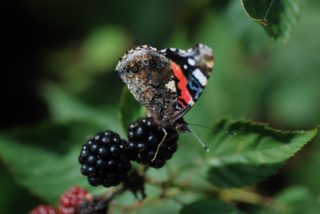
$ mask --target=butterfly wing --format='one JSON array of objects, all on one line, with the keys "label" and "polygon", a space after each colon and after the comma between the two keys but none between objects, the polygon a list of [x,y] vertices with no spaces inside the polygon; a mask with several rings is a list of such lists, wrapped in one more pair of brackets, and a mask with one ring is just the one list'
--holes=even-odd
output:
[{"label": "butterfly wing", "polygon": [[177,120],[190,110],[194,104],[199,98],[203,90],[207,84],[207,82],[214,64],[214,60],[213,53],[212,49],[202,44],[198,44],[192,48],[185,50],[178,49],[174,48],[168,48],[162,50],[159,52],[171,60],[171,66],[175,79],[176,86],[177,90],[177,95],[176,114],[175,119]]}]

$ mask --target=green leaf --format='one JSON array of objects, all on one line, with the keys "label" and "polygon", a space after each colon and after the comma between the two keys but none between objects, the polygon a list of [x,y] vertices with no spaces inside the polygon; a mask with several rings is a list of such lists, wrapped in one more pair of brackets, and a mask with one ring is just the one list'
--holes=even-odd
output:
[{"label": "green leaf", "polygon": [[[58,203],[59,195],[72,186],[77,185],[87,188],[90,188],[85,178],[80,174],[80,166],[77,159],[80,151],[81,146],[85,141],[87,137],[97,132],[97,126],[87,123],[86,124],[73,122],[64,124],[47,124],[28,129],[17,130],[4,134],[0,134],[0,158],[8,169],[13,175],[17,182],[28,189],[32,193],[51,203]],[[35,144],[41,145],[41,147],[36,147]],[[56,149],[58,143],[60,149]]]},{"label": "green leaf", "polygon": [[316,199],[316,198],[306,187],[300,186],[293,186],[280,193],[275,199],[277,205],[275,206],[279,209],[279,213],[306,213],[310,214],[313,213],[315,214],[319,212],[320,208],[320,204]]},{"label": "green leaf", "polygon": [[65,86],[70,91],[81,93],[91,87],[94,82],[95,78],[99,78],[99,75],[104,75],[108,72],[113,72],[119,58],[130,46],[130,39],[122,29],[115,26],[107,26],[97,26],[88,31],[87,37],[77,41],[77,45],[71,44],[66,44],[58,48],[53,48],[49,53],[49,57],[47,57],[47,68],[53,76],[57,77],[61,80],[62,79]]},{"label": "green leaf", "polygon": [[125,32],[120,29],[114,27],[108,26],[104,26],[92,32],[84,43],[83,52],[83,57],[84,65],[88,68],[88,71],[93,70],[99,71],[105,73],[105,71],[109,69],[113,70],[116,65],[118,58],[125,52],[129,45],[129,40]]},{"label": "green leaf", "polygon": [[214,199],[204,199],[192,203],[183,207],[180,212],[182,214],[195,214],[193,213],[201,214],[237,214],[242,213],[231,206],[230,205],[218,200]]},{"label": "green leaf", "polygon": [[126,133],[126,129],[127,130],[129,125],[136,120],[142,115],[142,110],[143,112],[141,105],[137,102],[133,96],[129,91],[127,87],[124,87],[121,96],[119,106],[119,117],[122,124],[123,129]]},{"label": "green leaf", "polygon": [[143,205],[140,209],[135,210],[129,213],[136,214],[151,214],[149,213],[157,214],[170,213],[175,214],[173,213],[178,213],[179,209],[181,208],[180,204],[179,204],[173,200],[167,199],[162,199],[158,201],[157,202]]},{"label": "green leaf", "polygon": [[112,127],[114,131],[120,131],[119,124],[115,115],[115,113],[112,113],[112,109],[107,109],[110,110],[105,112],[94,108],[87,105],[76,98],[68,94],[62,89],[56,85],[48,83],[43,91],[43,96],[49,106],[49,110],[54,121],[58,122],[73,121],[71,120],[82,121],[87,121],[98,125],[101,129],[105,129],[107,127]]},{"label": "green leaf", "polygon": [[283,38],[284,40],[288,40],[291,34],[299,19],[300,13],[305,0],[298,0],[294,1],[288,0],[241,0],[242,5],[247,15],[251,18],[256,22],[263,26],[266,31],[271,37],[278,38]]},{"label": "green leaf", "polygon": [[309,131],[281,131],[273,129],[263,124],[244,121],[232,121],[224,120],[217,124],[212,133],[211,138],[208,142],[211,149],[207,163],[210,166],[208,172],[208,180],[213,184],[220,187],[240,187],[250,185],[262,180],[273,174],[283,165],[285,161],[291,157],[316,135],[318,130],[314,129]]},{"label": "green leaf", "polygon": [[272,201],[272,205],[268,207],[260,208],[260,211],[256,213],[265,214],[298,214],[302,213],[307,214],[315,214],[319,213],[320,207],[320,203],[317,199],[317,196],[312,194],[310,190],[303,186],[293,186],[286,189],[281,192],[275,197],[274,197]]}]

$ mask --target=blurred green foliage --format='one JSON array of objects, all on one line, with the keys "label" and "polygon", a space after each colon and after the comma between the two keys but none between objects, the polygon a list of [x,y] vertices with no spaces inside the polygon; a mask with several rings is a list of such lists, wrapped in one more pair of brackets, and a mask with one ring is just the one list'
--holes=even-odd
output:
[{"label": "blurred green foliage", "polygon": [[290,37],[293,30],[299,19],[302,8],[306,0],[297,0],[293,1],[287,0],[281,0],[277,1],[273,0],[262,0],[258,1],[246,0],[241,0],[242,5],[248,16],[258,23],[262,25],[265,29],[268,34],[276,39],[279,38],[283,38],[284,41],[287,41]]},{"label": "blurred green foliage", "polygon": [[[13,136],[18,141],[23,136],[23,143],[36,145],[49,152],[55,151],[62,154],[68,153],[75,158],[76,151],[69,150],[73,144],[79,146],[84,142],[85,136],[90,136],[100,129],[110,128],[125,135],[117,114],[118,104],[123,84],[114,70],[117,60],[127,50],[139,44],[149,44],[158,48],[170,47],[187,48],[199,42],[209,45],[215,50],[215,67],[207,87],[199,101],[185,117],[188,122],[206,126],[210,126],[224,117],[237,118],[247,118],[268,123],[273,127],[284,129],[312,129],[320,124],[320,61],[319,52],[320,24],[318,14],[320,7],[319,1],[311,0],[302,8],[300,20],[287,43],[270,39],[260,26],[250,20],[243,11],[239,1],[195,0],[175,0],[101,1],[81,2],[73,0],[48,2],[35,0],[20,3],[25,11],[53,32],[54,43],[49,45],[43,53],[44,61],[43,80],[39,92],[47,104],[50,115],[44,122],[44,127],[61,126],[72,124],[91,126],[75,138],[75,142],[64,142],[60,139],[67,139],[67,133],[77,133],[77,131],[67,132],[55,129],[53,133],[46,131],[37,132],[43,125],[30,129],[20,128],[15,131],[3,134]],[[316,209],[320,203],[320,173],[318,169],[320,164],[319,136],[313,144],[309,144],[304,151],[295,156],[281,172],[285,182],[276,192],[276,196],[279,200],[281,210],[285,209],[285,213],[302,213],[301,210]],[[0,213],[25,213],[42,199],[34,196],[22,186],[20,180],[14,180],[8,170],[1,170],[0,185]],[[187,156],[190,161],[200,160],[205,155],[189,136],[182,136],[178,153],[175,162],[183,163]],[[180,210],[180,204],[173,201],[165,201],[167,212]],[[37,153],[25,145],[17,148],[20,153],[25,155]],[[33,165],[39,164],[39,176],[42,169],[51,170],[41,166],[41,157],[35,157]],[[195,127],[197,133],[201,136],[205,136],[209,133],[205,128]],[[167,172],[150,171],[164,180]],[[45,172],[38,178],[47,180],[51,172]],[[147,186],[149,195],[155,195],[157,190]],[[275,194],[262,184],[261,189],[268,194]],[[39,194],[46,194],[45,186],[37,188]],[[61,165],[68,162],[53,155],[51,159],[59,159]],[[181,176],[188,176],[199,173],[186,171]],[[125,196],[119,200],[132,201],[132,196]],[[172,164],[172,168],[178,170],[178,165]],[[25,172],[19,172],[22,180]],[[26,140],[25,135],[29,136],[33,140]],[[1,167],[7,169],[7,162]],[[192,200],[194,196],[185,195]],[[58,191],[67,186],[67,182]],[[278,182],[276,178],[270,182]],[[15,206],[19,200],[19,207]]]}]

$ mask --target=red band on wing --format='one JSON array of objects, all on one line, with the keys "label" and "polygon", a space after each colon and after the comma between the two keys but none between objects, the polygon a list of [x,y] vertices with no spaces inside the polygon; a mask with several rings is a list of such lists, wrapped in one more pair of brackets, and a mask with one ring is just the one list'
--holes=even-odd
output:
[{"label": "red band on wing", "polygon": [[[179,91],[180,89],[181,95],[179,98],[185,101],[186,104],[188,104],[192,101],[192,97],[189,92],[187,88],[187,85],[188,81],[186,77],[184,75],[180,66],[172,61],[171,62],[171,67],[173,71],[174,75],[178,80],[178,84],[177,85]],[[181,104],[182,107],[186,107],[185,106],[182,102],[178,100],[179,104]]]}]

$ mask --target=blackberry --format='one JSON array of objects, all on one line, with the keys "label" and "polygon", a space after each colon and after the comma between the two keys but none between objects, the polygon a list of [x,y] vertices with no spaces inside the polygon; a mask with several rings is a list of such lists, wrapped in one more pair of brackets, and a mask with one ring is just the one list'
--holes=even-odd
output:
[{"label": "blackberry", "polygon": [[111,131],[106,131],[97,133],[94,138],[89,139],[86,144],[83,145],[79,156],[79,162],[81,165],[81,173],[87,177],[89,184],[95,186],[102,185],[105,187],[109,187],[118,185],[127,175],[128,172],[131,168],[130,160],[129,160],[127,152],[128,148],[126,141],[120,138],[118,134]]},{"label": "blackberry", "polygon": [[54,208],[48,205],[39,205],[29,212],[29,214],[58,214],[58,211]]},{"label": "blackberry", "polygon": [[[178,132],[176,130],[168,128],[164,128],[160,126],[155,123],[150,117],[146,117],[137,121],[129,126],[128,134],[129,146],[130,154],[131,154],[130,158],[140,163],[156,168],[160,168],[165,165],[166,160],[170,159],[174,153],[177,149]],[[167,133],[167,135],[157,151],[158,147],[162,140],[165,135],[164,129]]]},{"label": "blackberry", "polygon": [[60,198],[59,213],[62,214],[76,214],[77,212],[77,208],[78,204],[82,202],[85,198],[90,197],[90,195],[86,190],[81,188],[77,186],[73,186],[75,187],[72,187],[63,194]]}]

